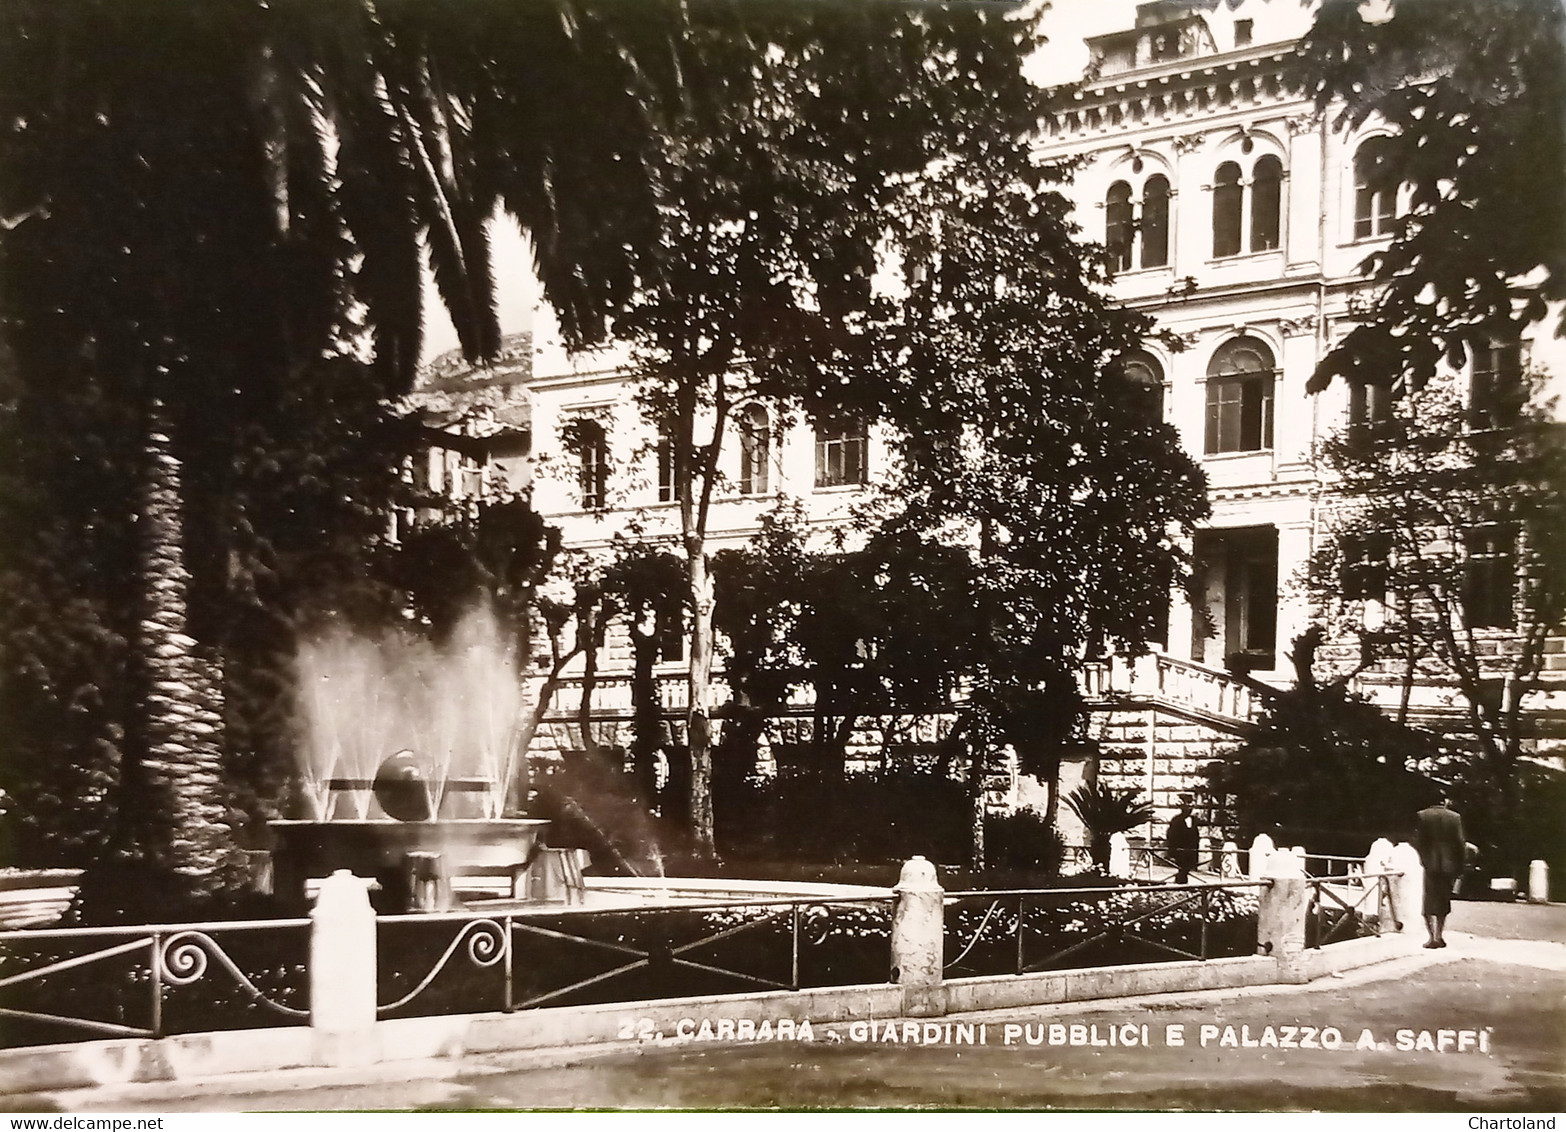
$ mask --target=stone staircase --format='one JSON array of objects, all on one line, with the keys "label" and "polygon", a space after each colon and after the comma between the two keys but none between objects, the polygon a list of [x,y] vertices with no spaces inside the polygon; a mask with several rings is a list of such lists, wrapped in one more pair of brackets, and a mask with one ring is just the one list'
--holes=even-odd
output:
[{"label": "stone staircase", "polygon": [[[1264,700],[1253,684],[1220,670],[1166,655],[1154,654],[1128,661],[1118,658],[1088,668],[1085,689],[1091,708],[1090,736],[1098,745],[1098,779],[1117,789],[1136,788],[1155,806],[1154,837],[1158,838],[1183,793],[1201,794],[1207,784],[1203,768],[1237,746],[1254,728]],[[1219,815],[1200,815],[1208,825]]]}]

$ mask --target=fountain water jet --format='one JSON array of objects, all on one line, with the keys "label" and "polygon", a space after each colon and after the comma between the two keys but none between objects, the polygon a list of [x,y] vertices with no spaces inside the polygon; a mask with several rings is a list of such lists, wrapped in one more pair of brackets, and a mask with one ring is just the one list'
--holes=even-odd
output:
[{"label": "fountain water jet", "polygon": [[466,614],[446,643],[438,646],[405,632],[390,632],[372,639],[337,628],[301,645],[296,666],[302,713],[298,766],[306,819],[270,823],[277,837],[276,884],[283,895],[302,896],[306,880],[344,867],[381,881],[380,905],[400,911],[409,903],[410,858],[440,857],[447,876],[471,872],[510,874],[514,883],[533,858],[545,822],[505,815],[506,803],[523,756],[517,745],[517,721],[524,705],[515,649],[486,608]]}]

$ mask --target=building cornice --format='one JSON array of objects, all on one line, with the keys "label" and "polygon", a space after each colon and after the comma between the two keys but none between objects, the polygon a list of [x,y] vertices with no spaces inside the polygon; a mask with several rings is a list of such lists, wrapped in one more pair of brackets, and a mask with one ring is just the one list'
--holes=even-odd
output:
[{"label": "building cornice", "polygon": [[1049,116],[1043,132],[1045,144],[1073,142],[1142,127],[1187,122],[1209,128],[1214,116],[1230,110],[1247,110],[1296,103],[1306,108],[1305,96],[1285,78],[1286,66],[1296,50],[1291,42],[1213,56],[1200,60],[1180,60],[1090,82],[1073,90]]}]

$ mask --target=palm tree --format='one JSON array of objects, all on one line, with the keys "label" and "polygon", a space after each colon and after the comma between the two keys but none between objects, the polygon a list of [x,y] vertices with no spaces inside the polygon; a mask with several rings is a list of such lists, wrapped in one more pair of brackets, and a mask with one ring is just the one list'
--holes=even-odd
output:
[{"label": "palm tree", "polygon": [[[564,0],[536,0],[523,6],[403,4],[350,0],[300,5],[228,0],[181,5],[17,0],[0,15],[0,317],[19,377],[3,408],[41,484],[35,501],[8,501],[7,523],[23,534],[44,515],[73,527],[97,563],[78,595],[128,642],[127,693],[106,733],[118,747],[122,854],[180,878],[195,893],[217,885],[229,832],[221,787],[224,708],[215,647],[249,649],[237,615],[279,596],[277,557],[297,516],[268,514],[267,483],[319,479],[376,422],[377,402],[407,390],[420,355],[423,248],[466,352],[477,359],[499,346],[486,227],[501,201],[535,237],[543,282],[574,342],[598,335],[630,276],[612,265],[649,194],[636,174],[647,133],[621,32],[648,31],[655,50],[666,43],[655,17],[618,28]],[[369,393],[303,443],[280,407],[314,395],[324,375],[359,361]],[[84,433],[28,438],[25,420],[58,419],[60,389],[72,389]],[[90,493],[71,493],[85,456],[105,474]],[[16,669],[47,674],[64,663],[43,655]],[[385,497],[355,501],[367,513],[386,506]]]},{"label": "palm tree", "polygon": [[166,419],[161,404],[155,400],[150,408],[139,515],[142,543],[140,571],[146,604],[141,612],[137,650],[146,715],[139,761],[139,797],[133,798],[126,817],[138,826],[135,849],[162,870],[183,878],[193,893],[208,893],[223,885],[231,846],[222,758],[221,690],[211,667],[211,654],[204,656],[188,633],[188,572],[184,566],[179,462],[169,449]]},{"label": "palm tree", "polygon": [[1096,781],[1075,788],[1066,798],[1067,804],[1083,824],[1088,834],[1090,858],[1094,866],[1107,870],[1111,854],[1110,839],[1114,834],[1130,831],[1153,818],[1153,807],[1140,796],[1140,791],[1134,788],[1119,790]]}]

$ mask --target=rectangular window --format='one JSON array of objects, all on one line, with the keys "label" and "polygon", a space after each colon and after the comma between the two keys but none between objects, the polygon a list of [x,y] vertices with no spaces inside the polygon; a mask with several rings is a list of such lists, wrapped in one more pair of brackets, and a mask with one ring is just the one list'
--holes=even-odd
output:
[{"label": "rectangular window", "polygon": [[1271,449],[1273,441],[1273,375],[1266,374],[1239,378],[1211,379],[1207,382],[1207,409],[1205,451],[1210,454]]},{"label": "rectangular window", "polygon": [[1390,531],[1373,531],[1361,534],[1345,535],[1341,544],[1343,558],[1342,581],[1343,597],[1350,600],[1384,601],[1389,583],[1392,536]]},{"label": "rectangular window", "polygon": [[662,617],[658,618],[657,637],[658,654],[657,658],[660,663],[677,663],[685,660],[686,628],[683,615],[677,615],[666,620]]},{"label": "rectangular window", "polygon": [[604,453],[599,447],[591,446],[582,451],[580,470],[580,481],[583,510],[595,510],[604,506],[604,498],[605,470],[603,461]]},{"label": "rectangular window", "polygon": [[675,477],[674,440],[667,435],[660,435],[657,447],[657,463],[658,477],[657,498],[660,503],[672,502],[675,498]]},{"label": "rectangular window", "polygon": [[1510,628],[1515,625],[1516,567],[1516,531],[1509,526],[1498,525],[1476,528],[1466,533],[1463,587],[1463,602],[1468,624],[1472,627]]},{"label": "rectangular window", "polygon": [[1521,346],[1514,342],[1508,345],[1474,349],[1469,405],[1469,422],[1471,429],[1482,430],[1505,428],[1515,424],[1523,405],[1525,389],[1522,380]]},{"label": "rectangular window", "polygon": [[1349,422],[1351,427],[1357,428],[1370,426],[1389,420],[1391,416],[1391,390],[1388,386],[1361,381],[1355,381],[1350,384]]},{"label": "rectangular window", "polygon": [[868,440],[865,426],[859,422],[823,423],[817,432],[816,449],[816,488],[848,485],[859,485],[867,482],[867,454]]}]

